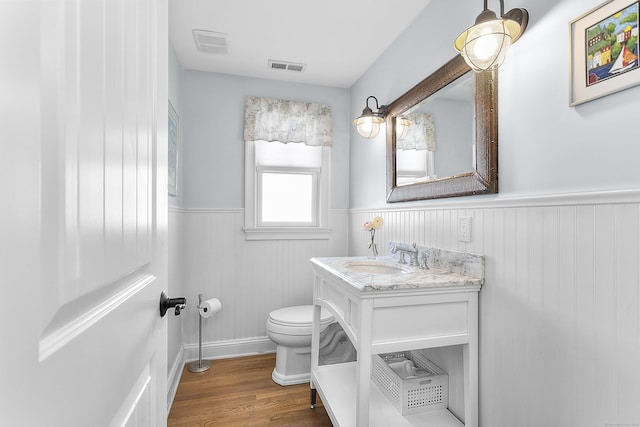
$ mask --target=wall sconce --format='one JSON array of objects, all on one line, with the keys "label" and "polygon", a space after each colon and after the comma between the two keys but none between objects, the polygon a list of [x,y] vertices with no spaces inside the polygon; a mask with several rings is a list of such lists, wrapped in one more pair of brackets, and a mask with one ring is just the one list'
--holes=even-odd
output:
[{"label": "wall sconce", "polygon": [[[361,115],[352,122],[361,136],[368,139],[375,138],[378,134],[380,129],[380,125],[385,122],[386,106],[379,106],[377,98],[373,96],[369,96],[366,100],[365,107]],[[371,98],[375,99],[377,112],[374,113],[368,105],[368,103]]]},{"label": "wall sconce", "polygon": [[404,139],[407,135],[409,131],[410,126],[412,125],[412,121],[404,116],[398,116],[396,119],[396,140],[400,140]]},{"label": "wall sconce", "polygon": [[508,49],[524,32],[528,23],[528,11],[524,9],[513,9],[504,14],[504,1],[500,0],[500,19],[487,6],[488,0],[484,0],[484,9],[476,19],[475,24],[460,34],[454,42],[455,49],[461,54],[469,66],[475,71],[484,71],[501,65]]}]

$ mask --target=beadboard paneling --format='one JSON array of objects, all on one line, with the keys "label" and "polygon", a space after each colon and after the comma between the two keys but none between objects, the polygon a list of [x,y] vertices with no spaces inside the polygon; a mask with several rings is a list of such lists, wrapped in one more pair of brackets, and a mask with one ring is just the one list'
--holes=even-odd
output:
[{"label": "beadboard paneling", "polygon": [[198,343],[197,294],[202,293],[205,299],[215,297],[221,300],[223,309],[215,317],[203,320],[203,343],[230,342],[266,336],[265,323],[269,312],[277,308],[312,303],[312,272],[309,259],[318,256],[347,256],[348,211],[333,211],[330,216],[330,226],[333,230],[328,240],[300,240],[246,241],[244,230],[244,210],[209,210],[179,210],[176,214],[182,230],[183,288],[188,300],[187,308],[183,313],[183,345],[190,346]]},{"label": "beadboard paneling", "polygon": [[[599,196],[569,198],[543,201],[522,199],[507,203],[488,203],[450,208],[440,205],[423,209],[353,210],[350,216],[350,255],[367,255],[369,233],[361,231],[361,224],[377,215],[383,216],[385,226],[375,234],[381,254],[386,253],[386,242],[392,240],[478,253],[486,256],[486,281],[480,293],[480,425],[486,427],[500,426],[595,427],[640,424],[640,247],[640,204],[625,194],[616,203],[616,194],[605,193]],[[454,385],[451,405],[454,413],[459,413],[462,401],[455,385],[462,379],[454,348],[445,358],[435,352],[432,357],[447,370]],[[457,220],[459,216],[472,216],[472,238],[470,243],[457,242]]]},{"label": "beadboard paneling", "polygon": [[[370,234],[361,230],[361,224],[377,215],[384,217],[384,227],[375,234],[381,254],[386,254],[386,242],[392,240],[478,253],[486,256],[486,282],[480,293],[480,426],[515,426],[600,427],[608,423],[640,423],[640,322],[640,204],[634,195],[606,193],[600,196],[537,200],[524,198],[506,203],[462,204],[451,209],[441,205],[422,209],[358,210],[332,213],[333,232],[330,241],[298,241],[248,242],[243,239],[243,211],[179,211],[175,215],[181,227],[184,290],[190,303],[183,319],[185,346],[197,344],[198,319],[194,307],[199,292],[222,299],[223,311],[216,317],[204,320],[204,345],[265,336],[264,325],[268,312],[277,307],[309,303],[311,296],[309,258],[315,256],[366,255]],[[444,352],[431,352],[430,357],[450,373],[453,412],[462,417],[460,348],[451,348]],[[472,216],[472,238],[470,244],[456,241],[458,216]]]}]

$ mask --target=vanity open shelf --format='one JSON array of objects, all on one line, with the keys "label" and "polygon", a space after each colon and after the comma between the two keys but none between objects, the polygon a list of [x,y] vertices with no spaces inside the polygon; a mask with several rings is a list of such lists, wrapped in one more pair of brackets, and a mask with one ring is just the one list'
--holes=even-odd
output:
[{"label": "vanity open shelf", "polygon": [[[357,367],[357,362],[321,366],[312,373],[313,381],[317,385],[319,393],[330,417],[335,426],[355,426],[356,415],[357,383],[356,379]],[[416,426],[461,427],[465,425],[461,422],[446,409],[438,410],[431,410],[411,415],[401,416],[375,384],[370,382],[370,413],[368,425],[372,427],[405,427]]]},{"label": "vanity open shelf", "polygon": [[[314,272],[314,314],[312,336],[311,385],[312,397],[317,390],[321,397],[334,426],[438,426],[478,426],[478,293],[483,281],[483,258],[476,255],[460,254],[454,261],[454,271],[438,268],[444,266],[438,262],[451,256],[449,252],[436,260],[432,257],[429,269],[424,270],[417,267],[404,267],[397,272],[370,272],[348,267],[367,261],[384,265],[398,261],[386,257],[373,260],[363,257],[331,258],[315,258],[311,260]],[[445,346],[462,345],[464,370],[464,424],[446,409],[430,409],[403,417],[371,379],[372,355]],[[320,307],[330,311],[345,331],[359,354],[356,362],[322,366],[318,366]],[[473,272],[474,276],[455,272],[456,268],[466,273]]]}]

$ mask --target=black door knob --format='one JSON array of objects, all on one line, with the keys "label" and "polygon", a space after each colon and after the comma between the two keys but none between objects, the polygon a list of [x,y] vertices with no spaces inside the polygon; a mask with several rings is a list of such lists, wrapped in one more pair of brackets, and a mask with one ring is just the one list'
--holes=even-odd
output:
[{"label": "black door knob", "polygon": [[161,294],[159,308],[161,317],[165,317],[164,316],[169,308],[174,308],[174,312],[176,316],[180,314],[181,310],[186,307],[186,297],[169,298],[163,290]]}]

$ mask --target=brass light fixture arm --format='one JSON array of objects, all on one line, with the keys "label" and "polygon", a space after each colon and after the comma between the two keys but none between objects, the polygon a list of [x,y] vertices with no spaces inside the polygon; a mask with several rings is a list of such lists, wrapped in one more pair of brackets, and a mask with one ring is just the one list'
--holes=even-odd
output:
[{"label": "brass light fixture arm", "polygon": [[374,96],[368,96],[366,100],[366,108],[369,108],[368,104],[370,99],[373,98],[375,101],[377,113],[374,113],[382,117],[385,117],[387,113],[387,107],[386,105],[382,105],[380,106],[376,97]]},{"label": "brass light fixture arm", "polygon": [[[504,19],[508,19],[517,22],[520,26],[520,32],[513,38],[511,42],[513,43],[519,39],[526,29],[527,25],[528,25],[529,15],[527,10],[522,8],[515,8],[511,10],[506,13],[504,11],[504,0],[499,0],[500,6],[500,16]],[[484,0],[484,8],[483,12],[488,10],[488,0]],[[477,19],[480,19],[481,14]]]}]

